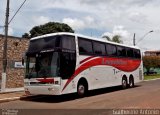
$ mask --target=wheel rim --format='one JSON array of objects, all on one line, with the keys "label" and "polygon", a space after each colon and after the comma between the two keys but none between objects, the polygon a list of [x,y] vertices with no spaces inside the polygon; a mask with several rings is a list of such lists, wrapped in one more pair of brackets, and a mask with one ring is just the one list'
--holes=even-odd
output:
[{"label": "wheel rim", "polygon": [[130,80],[130,87],[134,86],[133,85],[132,80]]},{"label": "wheel rim", "polygon": [[83,95],[85,93],[85,89],[84,85],[79,85],[78,90],[78,94]]},{"label": "wheel rim", "polygon": [[127,86],[126,80],[122,80],[122,84],[123,88],[126,88]]},{"label": "wheel rim", "polygon": [[129,86],[132,87],[134,86],[133,79],[130,79],[130,81]]}]

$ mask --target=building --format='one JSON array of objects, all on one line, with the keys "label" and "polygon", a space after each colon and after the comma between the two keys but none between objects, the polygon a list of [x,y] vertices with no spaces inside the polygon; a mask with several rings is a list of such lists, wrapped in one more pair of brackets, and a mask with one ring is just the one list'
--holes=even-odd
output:
[{"label": "building", "polygon": [[[145,51],[144,54],[146,56],[160,56],[160,50],[154,50],[150,51]],[[156,72],[154,73],[160,74],[160,68],[158,66],[157,68],[153,67],[149,69],[153,72],[150,73]],[[144,73],[147,71],[145,67],[144,68]]]},{"label": "building", "polygon": [[[6,88],[12,88],[23,87],[24,70],[24,67],[20,66],[22,58],[23,53],[24,54],[28,47],[29,41],[29,39],[16,37],[10,36],[8,36],[7,51],[7,67],[6,74],[7,72]],[[2,65],[3,55],[3,49],[4,39],[4,35],[1,35],[0,33],[0,85],[1,83],[2,77],[3,63]],[[1,88],[1,84],[0,86]]]},{"label": "building", "polygon": [[158,51],[146,51],[144,52],[145,56],[160,56],[160,50],[156,50]]}]

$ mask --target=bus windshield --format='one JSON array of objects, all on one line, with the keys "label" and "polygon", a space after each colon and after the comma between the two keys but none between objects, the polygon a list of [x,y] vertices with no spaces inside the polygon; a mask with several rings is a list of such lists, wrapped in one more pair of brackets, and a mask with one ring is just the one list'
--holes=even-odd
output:
[{"label": "bus windshield", "polygon": [[30,55],[27,56],[26,67],[26,78],[41,78],[56,77],[59,75],[58,69],[58,65],[59,61],[58,62],[59,57],[57,56],[59,56],[58,52],[45,52],[47,53],[42,53],[38,54],[35,56],[31,55],[33,56],[28,56]]}]

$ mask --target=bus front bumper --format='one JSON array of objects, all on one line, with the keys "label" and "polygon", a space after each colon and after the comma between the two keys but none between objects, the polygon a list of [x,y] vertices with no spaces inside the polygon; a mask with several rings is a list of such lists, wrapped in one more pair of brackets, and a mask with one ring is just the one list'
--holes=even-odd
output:
[{"label": "bus front bumper", "polygon": [[60,85],[56,85],[52,86],[26,86],[25,85],[24,90],[26,94],[27,95],[60,95],[61,93],[61,89]]}]

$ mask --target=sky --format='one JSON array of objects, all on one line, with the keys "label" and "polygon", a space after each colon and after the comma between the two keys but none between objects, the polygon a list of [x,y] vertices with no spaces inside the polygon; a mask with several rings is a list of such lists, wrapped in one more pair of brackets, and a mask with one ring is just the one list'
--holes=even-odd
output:
[{"label": "sky", "polygon": [[[120,35],[123,43],[129,45],[133,45],[133,36],[135,32],[136,45],[142,49],[143,51],[148,50],[160,50],[160,0],[27,0],[23,7],[22,7],[9,26],[9,35],[21,37],[24,33],[28,33],[34,26],[40,25],[52,21],[56,22],[65,23],[72,27],[73,30],[75,30],[75,33],[79,33],[85,35],[99,38],[100,39],[105,39],[101,37],[105,35],[111,37],[115,35]],[[6,0],[0,0],[0,34],[4,34],[2,26],[4,26],[5,20]],[[14,15],[17,10],[24,0],[10,0],[10,11],[9,20]],[[152,31],[154,32],[149,32]]]}]

